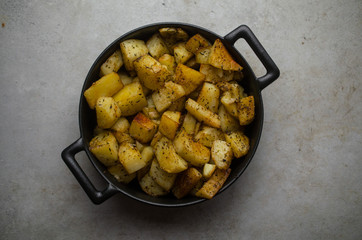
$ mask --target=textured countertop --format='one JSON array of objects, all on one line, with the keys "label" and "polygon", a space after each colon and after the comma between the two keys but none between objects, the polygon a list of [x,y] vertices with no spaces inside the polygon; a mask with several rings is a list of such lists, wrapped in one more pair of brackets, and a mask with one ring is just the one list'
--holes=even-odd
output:
[{"label": "textured countertop", "polygon": [[[0,239],[224,239],[362,239],[362,66],[362,1],[299,1],[295,0],[265,1],[215,1],[138,1],[37,1],[1,0],[0,5],[0,146]],[[262,91],[265,113],[264,129],[258,149],[246,172],[231,187],[211,201],[185,208],[167,209],[145,205],[120,194],[97,206],[92,204],[59,155],[63,149],[79,138],[78,106],[81,89],[86,75],[94,60],[114,39],[139,26],[162,21],[175,21],[196,24],[224,36],[240,25],[245,24],[251,28],[280,69],[280,78]],[[263,67],[243,40],[235,43],[259,77],[263,75]],[[104,188],[104,182],[82,152],[76,159],[99,189]]]}]

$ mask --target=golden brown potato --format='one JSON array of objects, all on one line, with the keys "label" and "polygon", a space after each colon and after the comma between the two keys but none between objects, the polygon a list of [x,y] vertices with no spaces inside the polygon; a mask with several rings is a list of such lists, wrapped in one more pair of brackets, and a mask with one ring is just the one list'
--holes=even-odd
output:
[{"label": "golden brown potato", "polygon": [[212,175],[216,169],[216,165],[214,164],[206,163],[203,168],[203,172],[202,174],[205,179],[209,179]]},{"label": "golden brown potato", "polygon": [[185,106],[186,110],[190,113],[199,121],[204,123],[209,126],[217,128],[221,127],[220,123],[220,119],[218,115],[205,108],[205,107],[199,104],[193,100],[189,98],[186,102]]},{"label": "golden brown potato", "polygon": [[87,101],[90,108],[94,110],[97,101],[99,97],[110,97],[114,94],[121,90],[123,87],[123,85],[117,73],[111,72],[113,73],[107,74],[109,75],[104,76],[97,81],[92,84],[92,86],[87,89],[84,93],[84,95]]},{"label": "golden brown potato", "polygon": [[192,92],[199,86],[204,82],[205,76],[201,73],[200,72],[186,66],[182,64],[178,64],[178,65],[175,72],[175,83],[179,84],[183,86],[185,91],[185,95],[187,95]]},{"label": "golden brown potato", "polygon": [[196,191],[196,196],[203,198],[210,199],[214,197],[224,184],[230,174],[231,170],[230,168],[226,170],[218,169],[216,169],[214,173],[209,180],[204,183],[201,189],[197,192]]},{"label": "golden brown potato", "polygon": [[192,115],[193,114],[187,113],[185,116],[182,126],[182,127],[186,132],[187,134],[192,135],[195,133],[195,128],[197,121]]},{"label": "golden brown potato", "polygon": [[135,140],[126,132],[116,131],[114,131],[112,132],[115,137],[116,138],[118,143],[120,144],[124,142],[127,142],[133,144],[135,143]]},{"label": "golden brown potato", "polygon": [[211,148],[213,144],[214,141],[219,140],[223,140],[225,139],[224,134],[220,129],[213,128],[208,126],[203,126],[203,127],[195,136],[195,140],[199,142],[205,146]]},{"label": "golden brown potato", "polygon": [[[208,64],[208,59],[211,52],[211,47],[204,47],[206,48],[202,48],[195,52],[195,59],[196,63],[203,64]],[[201,73],[201,70],[200,71]]]},{"label": "golden brown potato", "polygon": [[126,70],[130,72],[134,71],[134,67],[133,62],[138,58],[147,54],[148,54],[148,49],[144,41],[143,40],[133,39],[129,39],[120,43],[120,46]]},{"label": "golden brown potato", "polygon": [[148,88],[152,90],[156,90],[161,88],[164,86],[165,82],[170,81],[172,76],[170,71],[167,68],[167,67],[158,62],[158,61],[149,55],[144,55],[134,61],[134,67],[138,77],[143,85]]},{"label": "golden brown potato", "polygon": [[225,141],[221,140],[217,140],[213,142],[211,150],[211,157],[217,168],[222,169],[227,169],[230,167],[233,157],[233,152],[231,147],[230,144]]},{"label": "golden brown potato", "polygon": [[220,122],[221,128],[224,133],[228,133],[233,131],[237,131],[241,128],[238,120],[229,114],[228,112],[222,104],[221,104],[219,108],[219,110],[218,114],[220,118]]},{"label": "golden brown potato", "polygon": [[209,57],[209,64],[217,68],[224,69],[222,70],[240,71],[243,69],[238,63],[234,61],[232,57],[228,51],[225,47],[220,39],[216,39],[211,49],[211,51]]},{"label": "golden brown potato", "polygon": [[157,125],[144,115],[143,113],[139,112],[134,118],[132,122],[130,127],[129,132],[131,136],[132,137],[142,143],[146,143],[152,140],[152,139],[154,135],[157,131]]},{"label": "golden brown potato", "polygon": [[206,82],[205,81],[197,99],[197,103],[198,103],[206,108],[211,111],[215,113],[219,112],[218,111],[219,102],[220,92],[219,88],[216,85]]},{"label": "golden brown potato", "polygon": [[234,156],[237,158],[239,158],[247,154],[248,152],[250,147],[249,142],[249,138],[240,131],[235,132],[227,133],[225,135],[225,139],[227,143],[229,143],[233,151]]},{"label": "golden brown potato", "polygon": [[147,106],[147,101],[145,96],[143,92],[141,84],[138,82],[134,82],[132,83],[127,85],[117,93],[113,96],[114,100],[116,101],[118,105],[121,110],[122,116],[130,116],[135,114],[140,111],[146,106]]},{"label": "golden brown potato", "polygon": [[172,103],[185,95],[185,91],[183,87],[182,86],[171,81],[167,82],[166,82],[164,87],[157,91],[152,94],[152,98],[158,112],[162,112],[166,110]]},{"label": "golden brown potato", "polygon": [[186,46],[185,42],[180,42],[182,43],[178,43],[173,47],[173,51],[176,63],[179,64],[183,64],[187,62],[187,61],[193,57],[193,53],[189,52],[186,48]]},{"label": "golden brown potato", "polygon": [[210,42],[201,35],[199,34],[197,34],[192,37],[186,42],[186,49],[190,52],[195,54],[199,49],[211,46]]},{"label": "golden brown potato", "polygon": [[129,76],[126,72],[122,71],[121,71],[119,72],[118,73],[118,74],[122,83],[124,86],[129,84],[133,82],[133,78]]},{"label": "golden brown potato", "polygon": [[107,131],[108,132],[104,132],[97,135],[93,138],[92,139],[89,144],[89,149],[95,156],[95,157],[107,167],[115,165],[118,161],[118,149],[119,147],[116,139],[113,134]]},{"label": "golden brown potato", "polygon": [[177,154],[174,147],[172,143],[168,138],[164,137],[163,137],[156,143],[155,148],[155,154],[161,168],[165,171],[169,173],[178,173],[183,171],[187,169],[188,165],[186,161]]},{"label": "golden brown potato", "polygon": [[176,198],[180,199],[187,195],[194,187],[200,180],[202,178],[202,174],[195,168],[191,167],[185,171],[181,173],[177,176],[176,180],[172,189],[172,192]]},{"label": "golden brown potato", "polygon": [[108,74],[112,72],[118,72],[118,70],[122,67],[123,63],[122,55],[120,50],[117,50],[101,65],[100,70],[100,76],[103,76]]},{"label": "golden brown potato", "polygon": [[98,99],[95,107],[96,111],[97,124],[99,127],[104,129],[111,128],[121,116],[121,111],[115,101],[112,97],[100,97]]},{"label": "golden brown potato", "polygon": [[176,151],[181,157],[194,166],[199,167],[203,166],[205,163],[209,162],[210,158],[210,150],[199,142],[195,142],[192,138],[193,137],[189,135],[182,129],[176,136],[173,142]]},{"label": "golden brown potato", "polygon": [[157,184],[167,191],[169,191],[172,187],[174,183],[177,176],[177,174],[173,173],[169,173],[165,171],[162,169],[161,168],[156,158],[154,158],[151,165],[149,172],[149,175],[154,179]]},{"label": "golden brown potato", "polygon": [[109,173],[113,175],[116,179],[117,181],[122,183],[127,184],[133,180],[136,176],[136,173],[128,174],[128,173],[125,168],[124,168],[122,164],[119,163],[115,165],[108,168]]},{"label": "golden brown potato", "polygon": [[155,33],[146,43],[146,45],[149,50],[150,55],[156,59],[159,59],[162,55],[167,54],[169,54],[169,51],[164,41],[160,35],[159,33]]},{"label": "golden brown potato", "polygon": [[154,179],[147,173],[139,180],[139,184],[143,191],[149,195],[152,196],[156,197],[166,195],[168,192],[158,185]]},{"label": "golden brown potato", "polygon": [[253,96],[249,96],[241,99],[238,105],[238,116],[240,125],[242,125],[242,126],[250,124],[254,119],[255,115],[255,109],[254,98]]},{"label": "golden brown potato", "polygon": [[174,57],[175,56],[173,56],[169,54],[165,54],[161,56],[158,60],[161,64],[166,66],[169,71],[173,74],[174,74],[174,73],[177,65]]},{"label": "golden brown potato", "polygon": [[129,129],[130,125],[127,119],[123,117],[122,117],[120,118],[116,121],[116,122],[111,128],[111,130],[120,132],[127,133]]},{"label": "golden brown potato", "polygon": [[221,69],[217,68],[214,67],[208,64],[201,64],[200,67],[200,72],[205,75],[205,80],[206,82],[210,82],[216,84],[221,83],[228,82],[233,80],[234,72],[232,71],[225,71]]},{"label": "golden brown potato", "polygon": [[187,41],[189,37],[188,35],[183,29],[179,28],[162,28],[158,30],[160,34],[164,40],[167,46],[171,49],[172,46],[176,43],[182,41]]},{"label": "golden brown potato", "polygon": [[223,93],[221,98],[220,101],[223,105],[227,111],[230,115],[236,118],[238,117],[238,103],[237,105],[238,99],[235,97],[233,97],[230,91],[227,91]]},{"label": "golden brown potato", "polygon": [[128,174],[131,174],[146,166],[146,163],[142,157],[141,153],[138,150],[135,145],[132,144],[127,142],[122,142],[119,147],[118,156],[120,162],[126,170]]},{"label": "golden brown potato", "polygon": [[176,134],[178,128],[180,124],[181,113],[176,111],[167,111],[163,113],[159,127],[159,131],[165,136],[170,139],[173,140]]},{"label": "golden brown potato", "polygon": [[159,131],[154,135],[154,136],[150,144],[151,147],[155,148],[156,143],[163,137],[164,137],[162,133]]},{"label": "golden brown potato", "polygon": [[153,148],[150,146],[145,146],[141,152],[141,155],[143,160],[146,164],[147,165],[151,162],[154,156]]},{"label": "golden brown potato", "polygon": [[184,96],[174,101],[167,109],[169,111],[176,111],[180,112],[184,111],[185,108],[186,96]]}]

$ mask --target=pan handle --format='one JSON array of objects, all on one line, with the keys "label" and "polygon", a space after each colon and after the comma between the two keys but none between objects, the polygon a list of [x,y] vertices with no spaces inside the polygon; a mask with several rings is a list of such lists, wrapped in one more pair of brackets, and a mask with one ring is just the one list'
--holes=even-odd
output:
[{"label": "pan handle", "polygon": [[279,77],[280,73],[279,69],[256,37],[249,27],[245,25],[242,25],[237,28],[225,36],[224,39],[233,45],[240,38],[244,38],[259,59],[266,69],[267,73],[263,76],[256,79],[259,83],[259,86],[261,90],[265,88]]},{"label": "pan handle", "polygon": [[113,185],[109,183],[108,187],[102,191],[98,191],[91,182],[87,176],[81,168],[75,159],[75,154],[79,153],[80,151],[84,151],[83,138],[79,138],[79,139],[63,150],[61,154],[62,158],[81,186],[91,200],[95,204],[99,204],[103,202],[118,192]]}]

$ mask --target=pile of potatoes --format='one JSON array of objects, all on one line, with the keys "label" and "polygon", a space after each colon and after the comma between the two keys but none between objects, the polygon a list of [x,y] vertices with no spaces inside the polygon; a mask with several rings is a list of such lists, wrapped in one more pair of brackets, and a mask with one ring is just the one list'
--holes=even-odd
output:
[{"label": "pile of potatoes", "polygon": [[189,194],[199,197],[210,199],[220,190],[231,172],[230,166],[233,161],[237,161],[249,151],[249,139],[244,133],[245,127],[252,122],[255,116],[254,98],[246,94],[238,82],[242,81],[242,68],[231,56],[219,38],[212,43],[199,34],[190,36],[182,28],[162,28],[146,41],[138,39],[129,39],[121,42],[119,47],[104,63],[100,68],[100,79],[95,82],[83,94],[90,108],[96,111],[97,124],[89,148],[96,158],[106,166],[108,170],[119,182],[126,184],[137,180],[143,191],[152,196],[162,196],[171,193],[177,198],[182,198]]}]

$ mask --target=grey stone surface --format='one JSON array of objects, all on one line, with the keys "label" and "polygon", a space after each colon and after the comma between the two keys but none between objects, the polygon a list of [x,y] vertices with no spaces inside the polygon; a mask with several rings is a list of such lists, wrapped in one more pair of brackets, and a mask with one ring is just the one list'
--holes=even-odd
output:
[{"label": "grey stone surface", "polygon": [[[0,102],[0,189],[0,239],[239,239],[362,239],[362,92],[361,88],[362,64],[362,1],[348,1],[285,1],[235,1],[169,1],[16,1],[1,0],[0,5]],[[123,33],[143,25],[163,21],[176,21],[197,24],[223,36],[241,24],[248,24],[280,68],[281,76],[277,81],[263,90],[265,121],[262,138],[256,154],[247,170],[232,187],[211,201],[185,208],[165,209],[144,205],[119,194],[98,206],[92,204],[60,158],[61,151],[79,137],[78,116],[78,104],[82,85],[90,66],[104,48]],[[76,157],[97,187],[102,188],[104,183],[83,153]],[[263,67],[242,40],[236,44],[259,76],[263,75]]]}]

